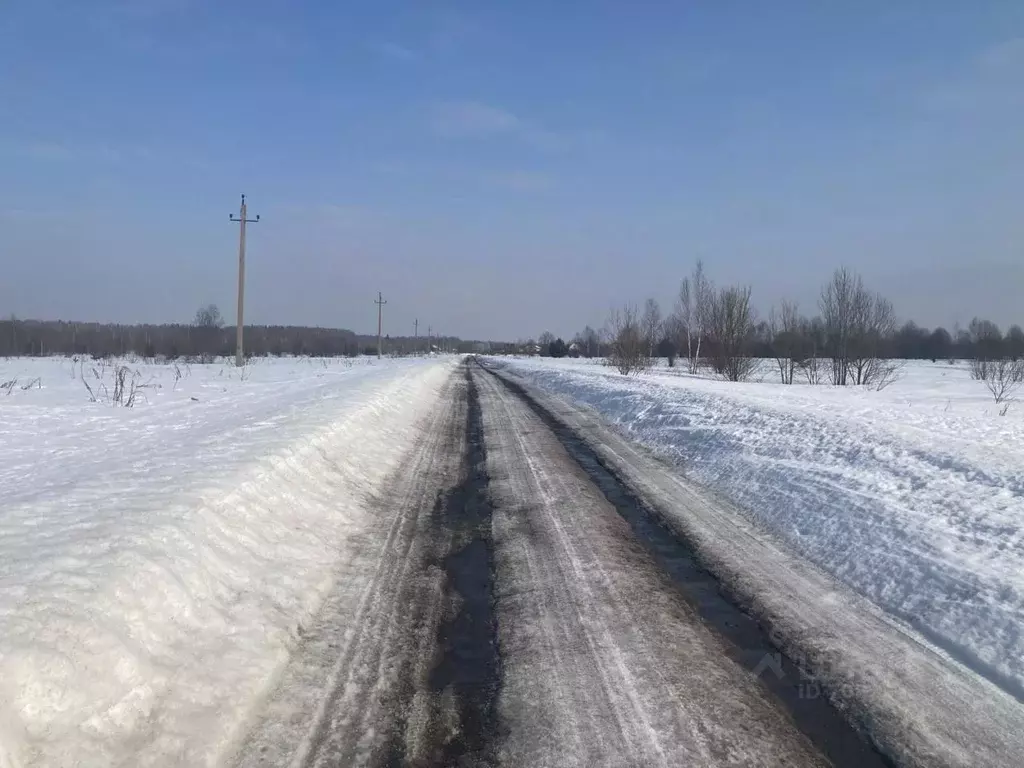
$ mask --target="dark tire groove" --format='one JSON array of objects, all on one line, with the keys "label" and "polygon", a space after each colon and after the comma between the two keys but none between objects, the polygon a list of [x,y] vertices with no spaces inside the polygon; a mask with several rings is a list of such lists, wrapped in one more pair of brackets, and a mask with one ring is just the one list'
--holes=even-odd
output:
[{"label": "dark tire groove", "polygon": [[479,395],[466,365],[467,405],[465,475],[463,482],[453,489],[440,507],[439,526],[450,538],[450,548],[442,564],[447,577],[447,588],[451,602],[450,614],[438,629],[437,638],[442,655],[430,676],[430,688],[442,698],[447,691],[454,693],[458,724],[457,730],[446,738],[437,755],[437,765],[493,765],[495,761],[494,737],[498,729],[496,704],[501,680],[501,666],[493,590],[495,568],[491,528],[492,506],[487,492],[489,481]]},{"label": "dark tire groove", "polygon": [[[488,493],[489,482],[480,403],[468,366],[464,366],[465,390],[465,445],[457,484],[439,493],[430,516],[431,556],[418,567],[424,572],[431,570],[443,572],[442,615],[431,624],[418,608],[418,598],[413,593],[404,602],[414,634],[420,638],[416,651],[404,657],[399,686],[391,692],[387,710],[391,713],[385,747],[373,765],[392,767],[496,766],[496,738],[500,730],[497,713],[497,699],[501,683],[501,667],[493,589],[495,568],[491,527],[492,508]],[[416,694],[429,694],[419,743],[409,743],[408,717]],[[420,678],[415,674],[416,658],[431,661],[430,671]]]}]

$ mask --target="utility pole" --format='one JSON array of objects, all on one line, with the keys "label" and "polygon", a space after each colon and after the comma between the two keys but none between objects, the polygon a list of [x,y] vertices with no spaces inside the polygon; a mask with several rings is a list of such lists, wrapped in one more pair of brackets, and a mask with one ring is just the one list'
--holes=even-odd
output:
[{"label": "utility pole", "polygon": [[431,335],[432,327],[428,325],[427,344],[427,353],[429,356],[432,352],[431,345],[430,339],[431,341]]},{"label": "utility pole", "polygon": [[414,321],[414,343],[413,350],[414,354],[418,354],[418,317]]},{"label": "utility pole", "polygon": [[378,305],[378,359],[380,359],[382,355],[382,306],[388,302],[383,300],[381,292],[378,292],[378,299],[373,302]]},{"label": "utility pole", "polygon": [[260,219],[258,214],[254,220],[247,219],[247,208],[244,193],[241,197],[240,217],[235,218],[234,214],[229,214],[229,220],[240,223],[238,285],[237,304],[236,353],[236,366],[241,368],[244,364],[243,329],[244,325],[244,301],[245,267],[246,223],[257,223]]}]

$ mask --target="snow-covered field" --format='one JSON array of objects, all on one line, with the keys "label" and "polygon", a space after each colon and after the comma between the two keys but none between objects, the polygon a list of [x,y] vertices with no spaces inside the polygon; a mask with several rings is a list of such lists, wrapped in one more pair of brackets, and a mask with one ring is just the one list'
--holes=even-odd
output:
[{"label": "snow-covered field", "polygon": [[367,501],[412,441],[416,422],[433,404],[452,362],[440,360],[290,360],[254,362],[242,374],[226,362],[204,365],[129,364],[142,388],[132,409],[111,405],[115,368],[60,359],[0,359],[0,388],[0,766],[209,765],[227,748],[282,665],[299,624],[315,610],[351,542],[369,520]]},{"label": "snow-covered field", "polygon": [[965,366],[909,362],[901,380],[883,391],[772,383],[772,371],[766,368],[763,382],[737,384],[690,376],[663,367],[641,378],[625,378],[613,370],[587,360],[499,359],[547,391],[589,405],[636,440],[678,463],[681,472],[737,504],[758,524],[971,667],[1024,699],[1024,403],[1013,403],[1003,416],[982,383],[971,381]]}]

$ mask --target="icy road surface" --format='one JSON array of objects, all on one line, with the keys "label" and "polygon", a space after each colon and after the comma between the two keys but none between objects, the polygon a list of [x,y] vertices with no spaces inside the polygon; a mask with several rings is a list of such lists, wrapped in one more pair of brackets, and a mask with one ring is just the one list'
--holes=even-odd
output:
[{"label": "icy road surface", "polygon": [[[771,765],[1019,765],[1024,757],[1024,712],[1012,697],[887,622],[867,605],[819,572],[760,540],[729,510],[709,507],[663,465],[636,451],[586,415],[470,362],[446,383],[438,410],[379,501],[380,518],[358,561],[345,570],[234,762],[235,766],[433,765],[580,766]],[[671,516],[691,514],[739,550],[715,549],[726,566],[745,556],[750,573],[779,593],[767,612],[781,632],[771,634],[732,604],[686,543],[693,532],[672,524]],[[819,676],[801,655],[807,649],[812,663],[829,663],[832,674]],[[808,632],[822,633],[804,646],[790,641]],[[692,540],[703,550],[708,530]]]},{"label": "icy road surface", "polygon": [[[816,745],[765,687],[730,656],[725,642],[710,629],[591,477],[529,406],[497,379],[471,363],[449,381],[442,403],[416,450],[395,476],[392,492],[381,499],[381,526],[362,567],[347,571],[300,654],[240,758],[238,765],[498,765],[523,766],[826,765],[823,747],[844,765],[881,765],[876,755],[820,700],[805,722],[821,739]],[[329,681],[326,698],[310,681]]]}]

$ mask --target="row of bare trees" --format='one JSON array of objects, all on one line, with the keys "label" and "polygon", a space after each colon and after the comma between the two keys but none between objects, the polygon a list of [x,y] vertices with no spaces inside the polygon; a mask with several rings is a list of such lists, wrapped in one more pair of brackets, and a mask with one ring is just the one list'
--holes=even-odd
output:
[{"label": "row of bare trees", "polygon": [[647,300],[642,314],[632,305],[612,310],[605,330],[610,346],[608,357],[609,363],[625,374],[642,372],[648,369],[657,352],[664,349],[670,365],[674,365],[676,355],[684,356],[689,373],[697,373],[705,363],[717,374],[730,381],[746,380],[757,365],[748,347],[753,333],[754,310],[751,306],[751,288],[730,286],[716,289],[705,275],[702,262],[698,262],[692,275],[682,281],[674,312],[663,320],[658,303],[652,299]]},{"label": "row of bare trees", "polygon": [[[773,357],[781,382],[789,385],[799,378],[811,384],[825,383],[883,388],[897,379],[902,364],[893,354],[899,333],[916,338],[927,333],[915,326],[898,329],[893,305],[887,298],[866,288],[861,277],[845,267],[836,270],[820,292],[817,317],[804,317],[795,303],[786,301],[769,313],[767,321],[758,321],[749,286],[715,286],[706,275],[703,263],[698,261],[691,275],[682,280],[672,314],[663,319],[657,302],[648,298],[642,313],[632,304],[612,311],[605,330],[609,362],[625,374],[646,371],[655,355],[666,356],[671,367],[677,355],[684,360],[687,371],[693,375],[706,368],[727,381],[746,381],[757,368],[757,358]],[[976,330],[980,339],[987,327],[983,323]]]}]

